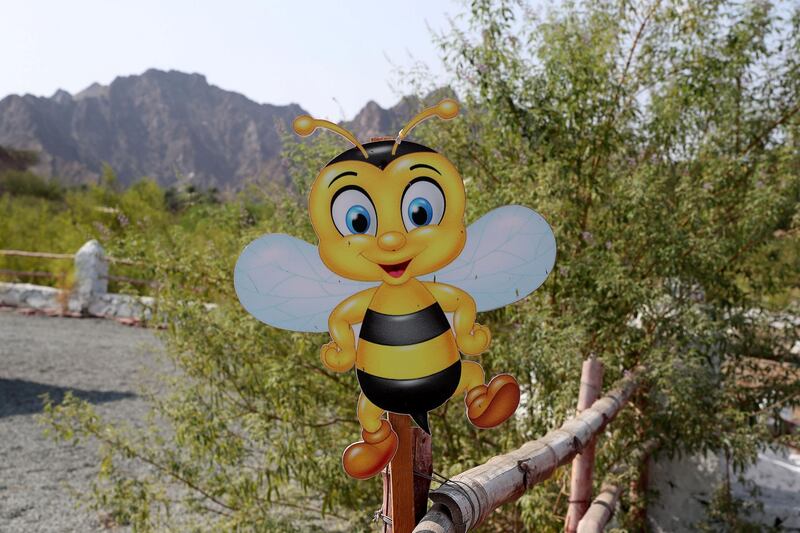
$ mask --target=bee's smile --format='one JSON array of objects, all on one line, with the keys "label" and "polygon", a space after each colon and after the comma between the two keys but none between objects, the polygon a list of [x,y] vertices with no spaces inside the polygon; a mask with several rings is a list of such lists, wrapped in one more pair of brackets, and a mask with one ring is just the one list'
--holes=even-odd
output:
[{"label": "bee's smile", "polygon": [[380,264],[381,268],[382,268],[391,276],[397,278],[401,277],[405,272],[411,260],[410,259],[403,262],[395,264]]}]

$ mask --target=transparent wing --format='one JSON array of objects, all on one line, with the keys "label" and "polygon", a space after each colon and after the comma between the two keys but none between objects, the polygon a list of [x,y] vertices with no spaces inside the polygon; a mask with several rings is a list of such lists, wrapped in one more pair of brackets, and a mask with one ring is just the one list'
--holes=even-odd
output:
[{"label": "transparent wing", "polygon": [[327,268],[319,257],[317,247],[294,237],[283,234],[267,234],[255,240],[245,247],[237,261],[234,272],[234,284],[239,301],[248,312],[264,323],[279,328],[301,332],[324,332],[328,330],[328,318],[334,307],[352,294],[377,285],[373,283],[352,281],[336,275]]},{"label": "transparent wing", "polygon": [[509,205],[492,210],[468,227],[465,248],[456,260],[433,275],[424,276],[426,281],[434,280],[456,286],[467,292],[475,299],[478,311],[486,311],[503,307],[526,297],[540,286],[546,279],[554,266],[556,254],[556,240],[551,228],[542,216],[527,207],[516,205]]}]

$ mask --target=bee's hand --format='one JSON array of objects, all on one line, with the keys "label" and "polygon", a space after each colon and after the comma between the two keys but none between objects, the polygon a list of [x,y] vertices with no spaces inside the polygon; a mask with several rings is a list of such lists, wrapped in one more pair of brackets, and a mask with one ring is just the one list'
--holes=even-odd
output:
[{"label": "bee's hand", "polygon": [[335,372],[345,372],[352,368],[355,362],[356,357],[354,348],[341,348],[334,340],[321,347],[320,355],[323,365],[327,368]]},{"label": "bee's hand", "polygon": [[475,323],[470,331],[466,334],[457,335],[456,340],[459,350],[466,355],[479,355],[487,349],[491,340],[491,334],[489,329],[485,326]]}]

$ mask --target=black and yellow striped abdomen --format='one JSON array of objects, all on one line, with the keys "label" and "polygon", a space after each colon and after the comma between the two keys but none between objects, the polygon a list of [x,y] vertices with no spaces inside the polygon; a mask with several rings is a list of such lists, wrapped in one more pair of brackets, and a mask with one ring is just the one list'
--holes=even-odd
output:
[{"label": "black and yellow striped abdomen", "polygon": [[438,303],[434,302],[431,306],[409,314],[397,315],[386,314],[368,309],[361,327],[357,352],[356,364],[357,368],[372,375],[389,379],[413,379],[433,374],[444,369],[460,359],[456,343],[445,314]]},{"label": "black and yellow striped abdomen", "polygon": [[437,301],[427,307],[411,313],[399,315],[385,314],[369,308],[362,323],[357,351],[357,374],[362,390],[369,400],[383,409],[394,412],[411,414],[425,412],[441,405],[456,391],[461,373],[460,355],[447,318]]}]

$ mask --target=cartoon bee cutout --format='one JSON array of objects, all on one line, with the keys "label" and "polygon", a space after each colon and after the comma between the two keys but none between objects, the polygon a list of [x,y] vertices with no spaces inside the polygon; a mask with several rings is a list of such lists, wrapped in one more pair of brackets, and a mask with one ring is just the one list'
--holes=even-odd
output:
[{"label": "cartoon bee cutout", "polygon": [[363,439],[346,447],[341,461],[348,475],[363,480],[382,471],[397,451],[398,437],[383,413],[408,414],[425,432],[430,432],[427,413],[453,397],[464,397],[467,417],[478,428],[493,428],[510,417],[519,405],[520,391],[517,381],[510,374],[499,374],[486,383],[482,367],[477,362],[461,359],[461,354],[476,356],[487,350],[492,336],[488,328],[476,323],[476,312],[499,308],[525,298],[545,281],[555,262],[556,244],[552,229],[538,213],[517,205],[496,208],[465,229],[465,189],[459,172],[447,158],[426,146],[402,140],[415,125],[432,116],[450,120],[458,114],[458,103],[448,98],[414,117],[395,139],[373,141],[363,145],[349,132],[330,122],[301,115],[293,122],[295,132],[304,137],[321,127],[345,136],[354,146],[332,159],[317,175],[309,195],[309,214],[319,242],[318,247],[284,234],[266,234],[249,244],[238,259],[234,274],[235,288],[241,304],[253,316],[271,326],[299,332],[329,331],[332,341],[321,347],[322,365],[335,372],[347,372],[355,366],[361,393],[356,406]]}]

